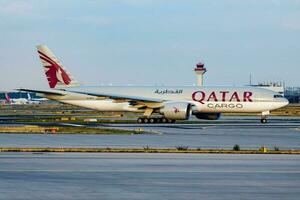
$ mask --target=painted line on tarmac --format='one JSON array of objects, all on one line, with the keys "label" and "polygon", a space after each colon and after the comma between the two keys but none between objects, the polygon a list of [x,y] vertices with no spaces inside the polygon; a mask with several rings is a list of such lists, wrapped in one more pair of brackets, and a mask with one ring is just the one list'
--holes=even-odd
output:
[{"label": "painted line on tarmac", "polygon": [[169,125],[171,124],[166,125],[144,124],[145,125],[135,124],[111,124],[101,125],[99,126],[108,127],[116,127],[123,128],[121,127],[130,128],[165,128],[184,129],[198,129],[217,128],[265,128],[299,128],[300,130],[300,124],[296,123],[294,124],[272,124],[268,125],[252,124],[239,124],[235,125],[231,124],[207,124],[203,125],[187,124],[179,124]]},{"label": "painted line on tarmac", "polygon": [[111,169],[107,170],[103,169],[89,170],[82,170],[78,169],[78,170],[74,169],[74,170],[70,169],[66,170],[62,169],[9,169],[5,170],[5,169],[0,170],[0,172],[43,172],[64,173],[109,173],[113,172],[134,173],[142,173],[140,172],[147,173],[172,173],[176,172],[189,173],[245,173],[252,174],[256,173],[271,174],[300,174],[299,170],[288,171],[284,170],[257,170],[259,171],[252,170],[254,171],[246,170],[188,170],[188,171],[185,169],[181,170],[175,169],[168,169],[168,172],[164,169],[158,170],[153,169],[149,170],[140,170],[136,169],[130,170],[126,170],[120,169],[122,170],[115,169]]},{"label": "painted line on tarmac", "polygon": [[78,124],[68,123],[58,123],[58,125],[68,126],[77,127],[84,127],[85,125]]}]

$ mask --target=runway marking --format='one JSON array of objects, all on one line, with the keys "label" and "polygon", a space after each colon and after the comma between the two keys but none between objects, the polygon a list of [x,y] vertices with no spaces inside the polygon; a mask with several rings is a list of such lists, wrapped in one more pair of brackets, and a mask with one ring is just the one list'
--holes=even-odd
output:
[{"label": "runway marking", "polygon": [[300,122],[298,123],[283,123],[263,124],[257,123],[253,124],[239,123],[234,124],[232,123],[219,123],[201,124],[100,124],[100,126],[117,126],[115,127],[122,126],[129,127],[133,126],[136,127],[134,126],[142,127],[140,126],[147,127],[167,127],[186,126],[235,126],[256,126],[261,127],[280,126],[295,126],[300,127]]},{"label": "runway marking", "polygon": [[80,127],[84,127],[85,125],[78,124],[64,123],[59,123],[60,125],[67,126]]},{"label": "runway marking", "polygon": [[109,173],[113,172],[128,173],[172,173],[176,172],[185,173],[237,173],[258,174],[256,173],[265,174],[300,174],[300,171],[283,171],[285,170],[280,171],[276,171],[272,170],[273,171],[267,170],[254,171],[244,170],[230,170],[222,171],[214,170],[216,171],[208,170],[191,170],[187,171],[183,170],[176,170],[168,169],[168,171],[164,170],[166,169],[160,170],[136,170],[138,169],[130,170],[102,170],[67,170],[55,169],[51,170],[27,169],[18,169],[14,170],[0,170],[0,172],[42,172],[63,173]]},{"label": "runway marking", "polygon": [[146,124],[142,125],[138,124],[111,124],[99,125],[104,127],[119,128],[161,128],[174,129],[197,129],[201,130],[208,129],[234,129],[238,128],[247,129],[263,129],[272,128],[289,129],[293,128],[300,129],[300,124],[297,123],[293,124],[288,123],[290,124],[271,124],[267,125],[255,124],[204,124],[176,124],[172,125],[168,124],[164,125],[154,124]]}]

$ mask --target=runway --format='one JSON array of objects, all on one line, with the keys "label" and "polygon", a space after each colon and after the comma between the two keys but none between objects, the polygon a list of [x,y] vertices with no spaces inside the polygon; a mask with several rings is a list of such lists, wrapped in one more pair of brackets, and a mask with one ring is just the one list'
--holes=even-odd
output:
[{"label": "runway", "polygon": [[[187,146],[190,148],[202,148],[231,149],[236,143],[243,149],[257,149],[264,145],[272,150],[275,146],[281,149],[300,149],[300,127],[299,118],[283,118],[273,119],[267,124],[260,124],[256,118],[245,117],[239,119],[229,118],[216,122],[195,124],[116,124],[118,123],[110,124],[103,123],[97,124],[91,124],[87,126],[96,126],[110,128],[116,128],[135,129],[140,128],[154,132],[154,134],[130,135],[91,135],[77,134],[73,135],[29,134],[0,134],[0,146],[5,147],[103,147],[142,148],[147,146],[151,148],[173,148],[177,146]],[[74,126],[79,124],[65,124],[63,125]]]},{"label": "runway", "polygon": [[0,199],[51,199],[55,200],[62,199],[122,199],[126,200],[143,199],[191,199],[204,199],[211,200],[220,199],[224,200],[243,199],[261,199],[268,200],[285,199],[294,200],[299,199],[300,173],[300,157],[293,155],[239,155],[185,154],[181,155],[175,154],[89,154],[72,153],[30,154],[19,153],[9,154],[0,153]]},{"label": "runway", "polygon": [[[205,154],[158,154],[142,153],[138,154],[114,153],[0,153],[0,199],[79,199],[122,199],[126,200],[143,199],[186,199],[191,200],[205,199],[209,200],[260,199],[268,200],[285,199],[293,200],[299,199],[300,173],[300,155],[249,155]],[[112,128],[122,128],[131,130],[141,128],[149,131],[154,134],[111,135],[93,134],[0,134],[0,147],[82,147],[141,148],[145,147],[154,148],[174,148],[180,146],[203,149],[231,149],[236,143],[243,149],[258,149],[262,146],[272,149],[300,149],[300,117],[271,117],[268,124],[261,124],[258,117],[230,117],[226,116],[217,121],[196,121],[192,120],[187,123],[165,124],[108,123],[32,122],[17,122],[13,119],[1,119],[0,125],[16,125],[71,126],[84,126]]]}]

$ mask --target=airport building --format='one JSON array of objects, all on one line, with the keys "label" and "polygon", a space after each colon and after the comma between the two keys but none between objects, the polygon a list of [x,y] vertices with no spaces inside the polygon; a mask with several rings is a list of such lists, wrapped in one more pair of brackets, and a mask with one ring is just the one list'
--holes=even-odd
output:
[{"label": "airport building", "polygon": [[262,82],[264,83],[259,83],[256,85],[252,85],[251,83],[251,86],[256,87],[258,87],[266,89],[271,90],[278,93],[283,95],[285,94],[285,90],[284,83],[282,82]]},{"label": "airport building", "polygon": [[300,87],[286,87],[285,90],[285,96],[289,101],[291,103],[300,103]]},{"label": "airport building", "polygon": [[203,82],[204,74],[205,74],[207,70],[204,66],[204,64],[200,62],[201,63],[196,64],[196,68],[194,68],[194,71],[196,75],[197,80],[196,85],[199,86],[203,86]]},{"label": "airport building", "polygon": [[290,103],[300,103],[300,87],[285,87],[283,82],[263,82],[265,83],[260,83],[256,85],[252,85],[250,86],[257,87],[268,89],[278,93],[284,95],[284,97],[288,99]]},{"label": "airport building", "polygon": [[[5,93],[7,93],[11,99],[12,98],[16,99],[19,98],[28,98],[28,93],[22,92],[0,92],[0,99],[5,99]],[[37,98],[38,96],[34,93],[29,93],[32,98]]]}]

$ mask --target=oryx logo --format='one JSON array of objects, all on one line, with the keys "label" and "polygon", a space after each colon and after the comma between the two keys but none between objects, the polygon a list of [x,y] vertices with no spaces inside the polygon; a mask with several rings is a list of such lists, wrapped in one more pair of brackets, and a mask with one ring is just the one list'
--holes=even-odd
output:
[{"label": "oryx logo", "polygon": [[8,93],[5,93],[5,98],[7,103],[10,103],[11,101],[10,97],[9,97]]},{"label": "oryx logo", "polygon": [[174,108],[174,112],[175,114],[180,112],[178,108],[176,107],[172,107]]},{"label": "oryx logo", "polygon": [[48,56],[43,53],[39,51],[38,50],[39,56],[40,58],[50,65],[44,65],[45,69],[46,69],[45,73],[49,84],[50,88],[55,88],[58,82],[68,85],[71,83],[71,79],[70,78],[63,68]]}]

